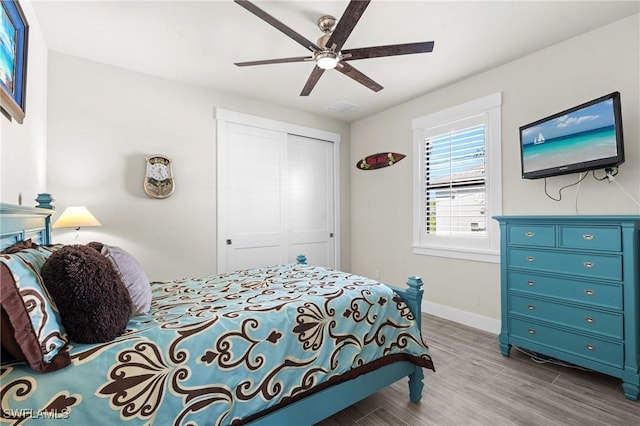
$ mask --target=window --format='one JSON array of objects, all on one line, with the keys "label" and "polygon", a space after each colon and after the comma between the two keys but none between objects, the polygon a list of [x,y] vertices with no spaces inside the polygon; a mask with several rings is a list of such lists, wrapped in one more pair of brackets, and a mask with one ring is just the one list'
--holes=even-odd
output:
[{"label": "window", "polygon": [[501,94],[499,93],[413,120],[414,150],[416,157],[416,186],[414,190],[414,253],[498,262],[499,237],[497,224],[491,217],[500,213],[501,205],[500,144],[500,116]]}]

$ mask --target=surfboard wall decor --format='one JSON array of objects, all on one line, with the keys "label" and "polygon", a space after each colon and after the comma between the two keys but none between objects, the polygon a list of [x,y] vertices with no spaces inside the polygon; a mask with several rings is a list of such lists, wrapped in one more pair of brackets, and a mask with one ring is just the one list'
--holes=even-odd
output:
[{"label": "surfboard wall decor", "polygon": [[391,166],[406,157],[404,154],[395,153],[391,152],[386,152],[384,153],[378,153],[367,156],[356,163],[356,167],[361,170],[372,170],[386,167]]}]

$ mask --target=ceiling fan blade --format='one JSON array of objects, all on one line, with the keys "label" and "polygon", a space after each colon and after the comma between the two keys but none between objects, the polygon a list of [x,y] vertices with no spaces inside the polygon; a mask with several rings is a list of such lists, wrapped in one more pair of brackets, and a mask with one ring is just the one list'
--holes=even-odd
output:
[{"label": "ceiling fan blade", "polygon": [[346,61],[370,58],[382,57],[430,52],[433,50],[434,44],[433,40],[428,42],[422,42],[402,44],[391,45],[352,49],[344,50],[341,52],[343,56],[342,60]]},{"label": "ceiling fan blade", "polygon": [[308,96],[315,86],[325,70],[316,66],[315,66],[311,73],[300,94],[300,96]]},{"label": "ceiling fan blade", "polygon": [[247,66],[261,65],[283,63],[300,62],[313,60],[313,56],[305,56],[303,57],[294,57],[275,59],[264,60],[241,62],[237,62],[233,64],[240,67]]},{"label": "ceiling fan blade", "polygon": [[346,62],[340,62],[335,69],[345,75],[349,77],[377,93],[384,88],[382,86],[365,75]]},{"label": "ceiling fan blade", "polygon": [[371,0],[351,0],[341,18],[339,20],[331,36],[327,42],[326,47],[331,49],[335,43],[336,46],[334,51],[338,52],[342,47],[358,22]]},{"label": "ceiling fan blade", "polygon": [[239,5],[255,15],[297,42],[307,49],[313,52],[321,50],[314,42],[310,41],[277,19],[247,0],[233,0]]}]

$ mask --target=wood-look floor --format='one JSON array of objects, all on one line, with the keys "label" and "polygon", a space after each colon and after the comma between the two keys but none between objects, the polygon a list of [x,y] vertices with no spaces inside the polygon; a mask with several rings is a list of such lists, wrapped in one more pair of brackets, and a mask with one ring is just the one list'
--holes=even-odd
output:
[{"label": "wood-look floor", "polygon": [[453,425],[457,426],[480,425],[498,426],[507,425],[640,425],[640,401],[630,401],[624,397],[620,380],[603,374],[550,364],[538,364],[526,355],[513,349],[510,357],[502,357],[498,345],[497,336],[433,316],[423,315],[423,333],[436,367],[436,372],[425,371],[425,387],[420,404],[409,403],[407,381],[402,380],[321,422],[318,426],[352,425],[383,426]]}]

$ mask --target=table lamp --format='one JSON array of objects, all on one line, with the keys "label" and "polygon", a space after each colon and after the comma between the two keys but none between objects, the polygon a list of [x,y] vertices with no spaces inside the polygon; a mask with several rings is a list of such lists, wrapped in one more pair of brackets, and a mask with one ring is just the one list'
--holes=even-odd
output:
[{"label": "table lamp", "polygon": [[91,214],[87,208],[83,206],[73,206],[71,207],[67,207],[62,214],[54,223],[52,227],[55,228],[76,228],[76,236],[73,243],[75,243],[79,236],[80,227],[101,226],[101,223],[97,220],[95,216]]}]

